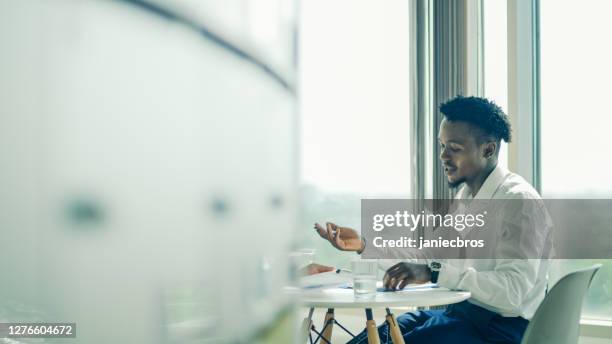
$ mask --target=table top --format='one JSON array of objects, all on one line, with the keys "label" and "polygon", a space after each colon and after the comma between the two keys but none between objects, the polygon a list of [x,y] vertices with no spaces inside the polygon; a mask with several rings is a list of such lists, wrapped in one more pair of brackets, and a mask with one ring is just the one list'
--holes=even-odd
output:
[{"label": "table top", "polygon": [[457,303],[465,300],[471,297],[470,292],[450,290],[446,288],[439,287],[437,288],[423,288],[407,289],[395,292],[377,292],[374,298],[355,298],[353,290],[344,288],[332,288],[303,291],[300,295],[300,300],[301,304],[307,307],[324,308],[375,308],[398,307],[414,306],[415,307],[436,306]]}]

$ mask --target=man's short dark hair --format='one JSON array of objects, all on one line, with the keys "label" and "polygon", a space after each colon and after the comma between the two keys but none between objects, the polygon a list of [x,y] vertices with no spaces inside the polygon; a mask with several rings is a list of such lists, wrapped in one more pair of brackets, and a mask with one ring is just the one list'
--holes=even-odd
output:
[{"label": "man's short dark hair", "polygon": [[461,121],[469,123],[481,129],[486,136],[489,136],[497,140],[511,141],[511,126],[507,116],[500,107],[493,102],[485,98],[458,96],[440,105],[440,111],[448,121]]}]

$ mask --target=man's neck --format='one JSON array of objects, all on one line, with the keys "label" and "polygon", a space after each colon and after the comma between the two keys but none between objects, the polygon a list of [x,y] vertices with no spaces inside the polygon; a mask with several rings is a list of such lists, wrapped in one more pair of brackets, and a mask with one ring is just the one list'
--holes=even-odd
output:
[{"label": "man's neck", "polygon": [[487,178],[496,167],[497,163],[495,162],[485,167],[480,174],[477,175],[474,179],[470,181],[466,181],[466,185],[468,186],[471,193],[472,197],[475,197],[484,183]]}]

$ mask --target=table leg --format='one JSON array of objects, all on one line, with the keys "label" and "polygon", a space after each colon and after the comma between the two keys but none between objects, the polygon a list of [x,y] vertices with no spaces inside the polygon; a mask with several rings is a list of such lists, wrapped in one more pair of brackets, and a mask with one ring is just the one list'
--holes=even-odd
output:
[{"label": "table leg", "polygon": [[387,315],[386,316],[386,320],[392,340],[393,344],[405,344],[404,340],[396,320],[395,316],[391,312],[389,308],[386,308]]},{"label": "table leg", "polygon": [[325,319],[323,325],[323,329],[322,338],[323,338],[328,341],[326,342],[331,342],[334,320],[334,310],[333,308],[329,308],[325,316]]},{"label": "table leg", "polygon": [[308,316],[303,320],[300,333],[300,342],[298,343],[306,343],[308,338],[310,338],[310,336],[311,332],[310,332],[313,325],[312,318],[314,312],[314,308],[310,308]]},{"label": "table leg", "polygon": [[367,333],[368,341],[369,344],[380,344],[380,339],[377,327],[372,315],[372,311],[370,308],[366,308],[368,309],[365,309],[366,315],[366,329]]}]

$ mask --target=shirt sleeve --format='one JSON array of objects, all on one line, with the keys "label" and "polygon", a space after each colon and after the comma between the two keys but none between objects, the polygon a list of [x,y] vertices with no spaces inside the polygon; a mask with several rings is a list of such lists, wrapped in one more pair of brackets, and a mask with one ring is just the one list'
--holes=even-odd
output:
[{"label": "shirt sleeve", "polygon": [[486,271],[479,271],[471,267],[465,267],[461,264],[456,264],[454,260],[449,260],[442,266],[439,276],[438,285],[452,289],[458,289],[470,291],[473,298],[480,302],[493,306],[507,313],[520,314],[521,308],[526,296],[535,286],[539,269],[542,259],[546,256],[550,238],[550,227],[547,221],[547,214],[540,200],[526,199],[528,200],[511,200],[505,204],[496,251],[496,255],[503,258],[494,259],[493,269]]}]

